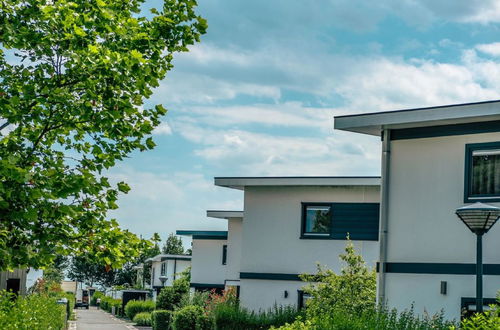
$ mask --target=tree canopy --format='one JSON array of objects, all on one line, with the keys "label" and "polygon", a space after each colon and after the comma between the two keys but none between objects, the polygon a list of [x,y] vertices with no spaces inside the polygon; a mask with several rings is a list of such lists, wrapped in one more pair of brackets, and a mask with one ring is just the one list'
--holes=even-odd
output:
[{"label": "tree canopy", "polygon": [[144,242],[128,231],[119,229],[117,221],[107,219],[107,211],[117,208],[117,196],[130,190],[125,182],[113,183],[105,176],[107,170],[136,150],[143,151],[154,148],[151,132],[167,110],[160,104],[150,108],[143,108],[143,104],[171,68],[174,53],[188,50],[187,46],[196,42],[206,30],[206,21],[195,13],[196,0],[165,0],[162,7],[146,15],[139,10],[144,0],[0,0],[0,117],[0,269],[10,269],[24,265],[37,268],[47,266],[58,254],[92,254],[108,265],[117,267],[137,252]]},{"label": "tree canopy", "polygon": [[163,248],[162,249],[162,253],[167,254],[172,254],[179,255],[184,254],[184,249],[182,241],[182,239],[172,233],[170,233],[164,244]]}]

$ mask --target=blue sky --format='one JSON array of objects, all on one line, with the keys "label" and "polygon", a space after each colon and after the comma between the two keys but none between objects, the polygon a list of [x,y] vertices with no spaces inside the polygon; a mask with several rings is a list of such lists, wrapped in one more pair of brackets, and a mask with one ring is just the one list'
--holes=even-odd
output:
[{"label": "blue sky", "polygon": [[[155,132],[156,150],[134,154],[111,172],[112,179],[128,181],[133,190],[119,200],[120,209],[111,213],[126,228],[147,237],[158,231],[163,238],[178,229],[225,229],[226,221],[205,218],[206,209],[240,210],[243,206],[243,192],[213,186],[213,176],[362,175],[380,175],[379,142],[377,138],[333,131],[333,119],[335,115],[487,100],[500,98],[500,15],[500,2],[493,0],[378,0],[319,0],[303,1],[281,0],[199,0],[198,12],[208,20],[209,28],[201,43],[190,48],[190,52],[176,55],[173,69],[145,106],[161,103],[170,110]],[[160,2],[151,0],[145,6],[157,6]]]}]

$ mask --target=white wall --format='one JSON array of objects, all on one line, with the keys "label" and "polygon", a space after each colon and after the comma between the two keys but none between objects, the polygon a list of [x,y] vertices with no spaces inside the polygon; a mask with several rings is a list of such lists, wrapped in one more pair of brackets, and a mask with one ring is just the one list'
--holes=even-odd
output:
[{"label": "white wall", "polygon": [[[389,206],[388,252],[387,262],[459,263],[475,263],[476,243],[475,237],[455,214],[455,209],[463,205],[465,144],[500,141],[500,133],[468,135],[392,141]],[[418,275],[388,274],[387,279],[387,297],[389,305],[400,309],[407,308],[414,302],[418,312],[423,312],[424,308],[433,313],[444,307],[448,318],[459,318],[460,297],[475,297],[475,277],[471,275]],[[483,239],[484,263],[500,264],[500,226],[498,223]],[[500,276],[486,276],[484,280],[484,296],[493,298],[500,287]],[[439,286],[440,280],[449,280],[449,293],[445,296],[440,295]],[[499,207],[500,203],[490,203]]]},{"label": "white wall", "polygon": [[222,264],[222,253],[223,245],[227,245],[227,240],[211,239],[193,239],[192,244],[192,258],[191,281],[192,283],[215,284],[223,285],[224,283],[226,272],[226,266]]},{"label": "white wall", "polygon": [[[298,281],[252,280],[253,279],[242,279],[240,282],[240,303],[244,307],[254,311],[265,311],[275,306],[273,305],[282,306],[291,305],[296,306],[298,299],[298,291],[306,284]],[[284,298],[284,293],[285,289],[288,293],[288,297]]]},{"label": "white wall", "polygon": [[[379,202],[379,187],[326,187],[322,186],[310,187],[289,187],[245,187],[241,272],[274,273],[296,274],[316,272],[316,262],[339,273],[341,266],[338,255],[343,253],[346,244],[346,240],[334,240],[300,239],[302,202]],[[265,309],[272,307],[275,301],[280,301],[280,295],[290,284],[284,281],[252,280],[252,289],[245,289],[242,279],[240,296],[243,306],[254,309],[257,307]],[[378,241],[354,241],[355,246],[370,266],[374,266],[378,260]],[[288,298],[286,302],[296,303],[297,299]],[[297,281],[292,287],[300,287],[302,283]],[[257,289],[260,284],[263,289]]]},{"label": "white wall", "polygon": [[242,218],[230,218],[228,221],[227,259],[226,272],[225,280],[232,281],[239,280],[239,275],[241,266],[242,250]]}]

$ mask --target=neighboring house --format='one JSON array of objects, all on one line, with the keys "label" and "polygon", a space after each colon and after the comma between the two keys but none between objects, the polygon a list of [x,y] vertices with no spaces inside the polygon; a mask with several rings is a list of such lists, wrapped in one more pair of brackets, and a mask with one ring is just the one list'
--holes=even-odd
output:
[{"label": "neighboring house", "polygon": [[161,254],[154,257],[147,259],[145,263],[151,263],[151,274],[150,287],[153,291],[153,299],[155,300],[161,289],[162,288],[168,286],[172,286],[174,280],[178,278],[179,274],[191,266],[191,256],[187,255],[181,255]]},{"label": "neighboring house", "polygon": [[214,289],[220,291],[225,288],[227,256],[228,231],[202,231],[178,230],[175,234],[183,236],[192,236],[192,248],[191,287],[193,291],[206,291]]},{"label": "neighboring house", "polygon": [[15,269],[11,272],[5,271],[0,272],[0,290],[6,290],[14,293],[18,295],[25,295],[27,289],[26,285],[27,279],[27,271],[26,267],[21,269]]},{"label": "neighboring house", "polygon": [[208,210],[207,215],[208,217],[220,219],[226,219],[228,222],[228,231],[226,247],[225,249],[226,257],[225,277],[224,282],[225,289],[234,288],[236,292],[237,296],[239,296],[240,284],[240,273],[242,249],[242,233],[243,211],[230,211]]},{"label": "neighboring house", "polygon": [[247,177],[215,177],[215,185],[244,191],[244,218],[242,225],[240,279],[240,300],[242,306],[254,311],[270,309],[275,305],[295,305],[302,306],[306,297],[301,290],[304,284],[299,278],[300,274],[316,272],[318,263],[338,272],[342,269],[338,256],[344,252],[348,233],[357,249],[364,258],[368,265],[374,267],[378,259],[378,245],[379,193],[380,177],[269,177],[265,178]]},{"label": "neighboring house", "polygon": [[[378,301],[386,301],[389,307],[395,307],[401,310],[413,306],[418,313],[436,313],[443,309],[446,318],[460,318],[462,308],[474,308],[475,285],[476,238],[455,214],[455,210],[465,204],[470,204],[478,201],[500,206],[500,101],[495,101],[396,111],[335,117],[335,128],[343,130],[382,137],[382,188],[380,254],[381,264],[378,283]],[[483,238],[484,290],[485,304],[492,303],[500,287],[500,224],[496,224]],[[245,209],[245,223],[248,214]]]}]

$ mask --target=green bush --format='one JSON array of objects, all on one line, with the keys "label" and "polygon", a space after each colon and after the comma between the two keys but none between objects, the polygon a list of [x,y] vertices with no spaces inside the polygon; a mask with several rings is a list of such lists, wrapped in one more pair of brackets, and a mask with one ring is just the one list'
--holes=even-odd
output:
[{"label": "green bush", "polygon": [[172,322],[172,313],[171,311],[163,310],[156,310],[151,313],[152,324],[153,330],[166,330],[170,329],[170,326]]},{"label": "green bush", "polygon": [[173,321],[173,328],[176,330],[208,330],[213,329],[213,323],[211,319],[207,316],[203,308],[199,306],[186,306],[174,312]]},{"label": "green bush", "polygon": [[105,296],[105,294],[104,293],[99,291],[95,291],[90,301],[90,305],[92,306],[96,306],[97,304],[97,299],[100,298],[102,300]]},{"label": "green bush", "polygon": [[174,281],[172,287],[165,287],[161,289],[160,293],[157,298],[156,303],[156,309],[169,310],[173,310],[180,306],[183,296],[189,293],[190,275],[190,267],[180,274],[182,276]]},{"label": "green bush", "polygon": [[111,297],[104,297],[102,298],[101,299],[101,303],[100,307],[104,310],[110,313],[111,313],[112,309],[112,307],[115,307],[116,314],[121,316],[123,315],[122,306],[122,300],[120,299],[114,299]]},{"label": "green bush", "polygon": [[66,307],[56,303],[57,298],[39,294],[34,294],[24,297],[18,297],[13,301],[12,294],[1,290],[0,295],[0,329],[5,330],[30,329],[40,329],[61,330],[66,328]]},{"label": "green bush", "polygon": [[247,330],[258,329],[268,329],[272,327],[278,327],[294,321],[304,313],[301,311],[297,311],[296,307],[288,306],[277,306],[265,312],[258,313],[250,312],[234,304],[224,304],[224,303],[216,306],[213,312],[215,327],[219,330],[243,329]]},{"label": "green bush", "polygon": [[146,312],[150,313],[151,312],[155,309],[155,303],[152,301],[148,301],[130,300],[125,307],[125,314],[130,320],[134,320],[134,317],[139,313]]},{"label": "green bush", "polygon": [[140,326],[151,326],[152,322],[152,318],[151,313],[147,312],[140,312],[135,315],[133,319],[133,322]]},{"label": "green bush", "polygon": [[[477,313],[471,317],[462,321],[460,329],[469,330],[475,330],[496,329],[500,329],[500,306],[498,305],[490,305],[491,309],[486,311],[485,310],[483,314]],[[500,290],[497,296],[497,300],[500,305],[500,303]]]}]

